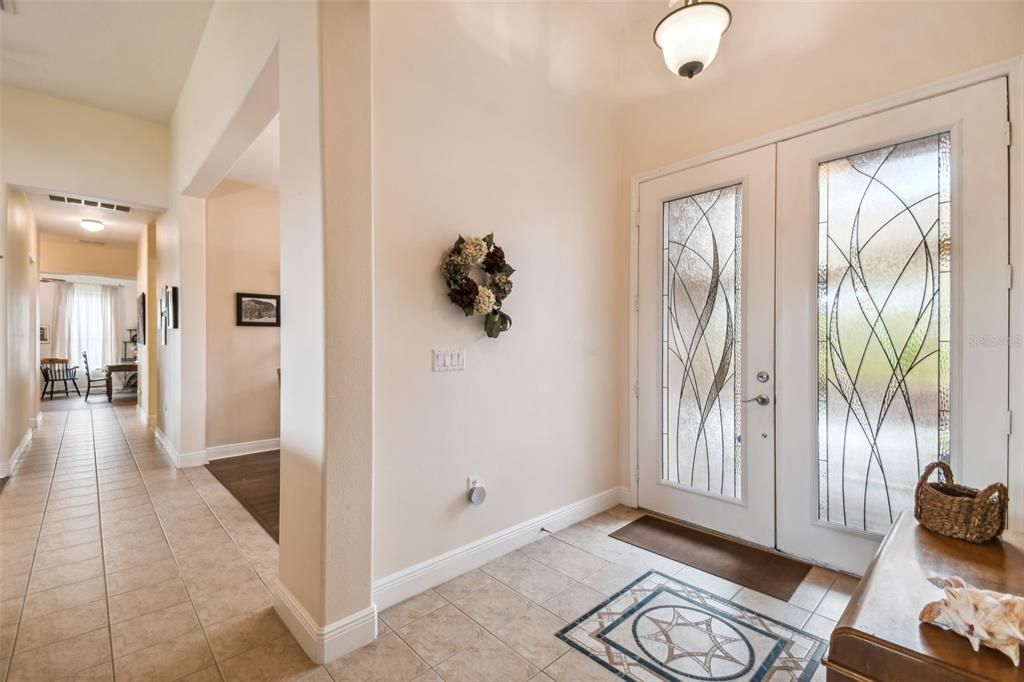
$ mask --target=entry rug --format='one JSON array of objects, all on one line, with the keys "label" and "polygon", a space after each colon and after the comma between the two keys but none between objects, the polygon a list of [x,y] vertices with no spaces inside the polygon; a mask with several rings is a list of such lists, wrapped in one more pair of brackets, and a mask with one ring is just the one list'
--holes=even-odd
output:
[{"label": "entry rug", "polygon": [[625,680],[640,682],[699,680],[708,681],[743,680],[810,680],[821,664],[828,647],[824,640],[659,572],[650,571],[557,633],[557,637]]}]

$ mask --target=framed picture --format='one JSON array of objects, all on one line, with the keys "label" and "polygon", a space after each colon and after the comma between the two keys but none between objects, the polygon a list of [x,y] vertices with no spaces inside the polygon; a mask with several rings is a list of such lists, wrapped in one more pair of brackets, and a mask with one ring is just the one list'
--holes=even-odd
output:
[{"label": "framed picture", "polygon": [[159,332],[160,340],[161,345],[167,346],[167,323],[166,296],[163,295],[158,298],[158,309],[157,328]]},{"label": "framed picture", "polygon": [[138,319],[137,328],[137,343],[141,345],[146,345],[146,296],[145,291],[139,294],[137,301],[137,315]]},{"label": "framed picture", "polygon": [[40,325],[39,330],[39,344],[50,344],[50,325]]},{"label": "framed picture", "polygon": [[280,327],[280,296],[268,294],[236,293],[236,326],[253,326]]},{"label": "framed picture", "polygon": [[179,295],[177,286],[165,286],[163,294],[164,299],[165,319],[165,328],[170,328],[175,329],[179,328]]}]

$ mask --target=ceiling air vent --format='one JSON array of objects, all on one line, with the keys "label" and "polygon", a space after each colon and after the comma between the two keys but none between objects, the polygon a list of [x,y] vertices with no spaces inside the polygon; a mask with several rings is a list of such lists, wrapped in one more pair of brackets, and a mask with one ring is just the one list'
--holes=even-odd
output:
[{"label": "ceiling air vent", "polygon": [[107,242],[103,241],[84,239],[78,239],[79,243],[90,245],[103,246],[107,245]]},{"label": "ceiling air vent", "polygon": [[126,213],[130,212],[132,209],[128,206],[79,197],[69,196],[54,194],[49,194],[49,199],[54,202],[81,205]]}]

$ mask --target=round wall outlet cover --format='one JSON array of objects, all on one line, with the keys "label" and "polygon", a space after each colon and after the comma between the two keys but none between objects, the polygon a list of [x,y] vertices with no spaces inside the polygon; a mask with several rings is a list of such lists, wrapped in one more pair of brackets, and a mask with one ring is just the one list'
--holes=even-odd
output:
[{"label": "round wall outlet cover", "polygon": [[486,489],[482,486],[474,486],[469,490],[468,497],[470,503],[474,505],[481,505],[484,501],[486,497]]}]

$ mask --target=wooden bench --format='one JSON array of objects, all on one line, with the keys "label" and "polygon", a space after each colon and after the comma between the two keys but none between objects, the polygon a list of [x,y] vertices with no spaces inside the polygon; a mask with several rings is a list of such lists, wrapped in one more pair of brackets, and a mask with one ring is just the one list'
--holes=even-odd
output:
[{"label": "wooden bench", "polygon": [[978,545],[943,537],[920,527],[911,515],[904,513],[889,532],[851,599],[832,636],[826,667],[828,681],[875,680],[886,682],[951,682],[955,680],[1024,680],[1024,668],[1015,668],[1010,660],[1001,653],[983,647],[976,654],[965,638],[932,625],[919,624],[918,614],[925,603],[941,598],[943,592],[926,581],[929,576],[958,575],[978,587],[1024,596],[1024,536],[1006,533],[1001,540]]}]

